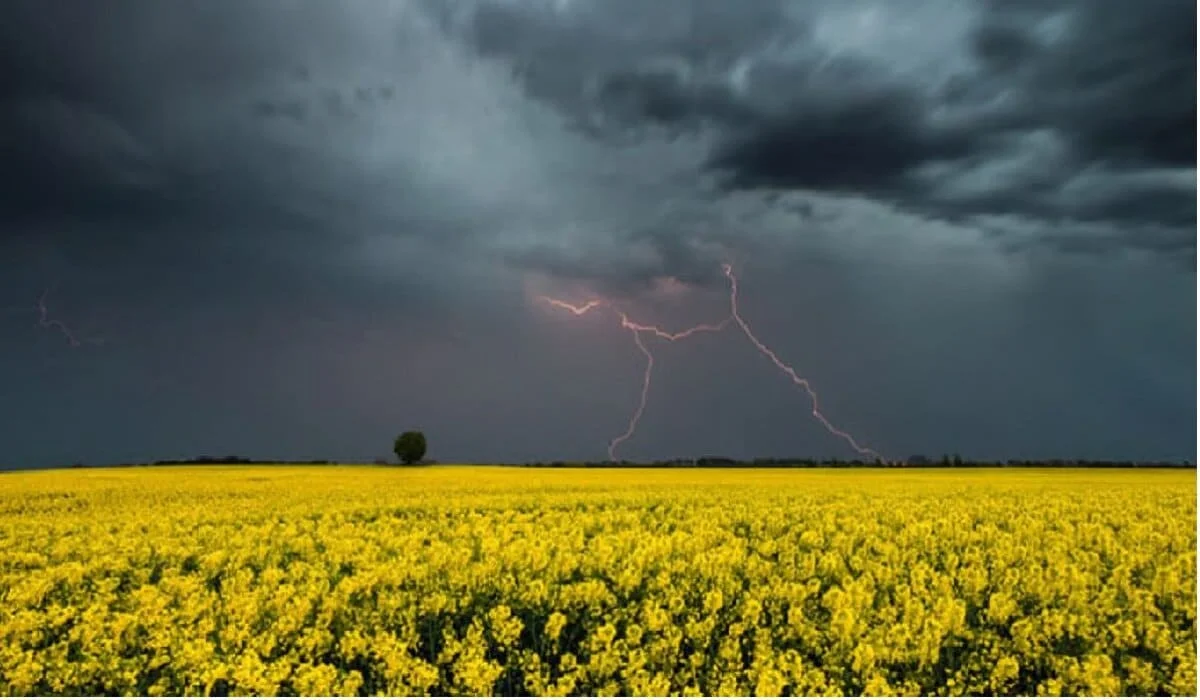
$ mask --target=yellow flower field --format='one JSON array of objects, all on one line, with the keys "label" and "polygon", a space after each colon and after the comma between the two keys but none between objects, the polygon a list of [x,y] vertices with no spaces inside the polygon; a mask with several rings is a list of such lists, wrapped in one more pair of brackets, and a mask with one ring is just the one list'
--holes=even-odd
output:
[{"label": "yellow flower field", "polygon": [[7,694],[546,694],[723,695],[994,694],[1191,695],[1196,692],[1196,473],[1192,470],[804,470],[293,467],[70,470],[0,475],[0,692]]}]

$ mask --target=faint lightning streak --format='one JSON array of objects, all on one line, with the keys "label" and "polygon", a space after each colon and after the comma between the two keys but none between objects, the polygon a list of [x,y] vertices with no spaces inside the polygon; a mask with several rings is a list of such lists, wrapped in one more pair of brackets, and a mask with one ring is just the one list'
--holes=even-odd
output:
[{"label": "faint lightning streak", "polygon": [[807,379],[799,376],[793,368],[785,363],[769,348],[755,336],[746,322],[740,315],[737,306],[737,279],[732,270],[732,266],[726,263],[722,265],[722,270],[730,282],[731,318],[741,329],[754,346],[780,369],[789,376],[794,383],[802,387],[810,397],[812,405],[812,415],[832,434],[843,439],[859,454],[883,461],[883,457],[877,452],[858,443],[852,435],[834,426],[820,411],[817,394]]},{"label": "faint lightning streak", "polygon": [[598,307],[605,306],[610,308],[618,315],[622,327],[631,331],[635,344],[647,360],[638,404],[630,419],[626,431],[612,439],[608,446],[609,461],[616,461],[615,453],[618,446],[633,436],[645,410],[653,374],[655,360],[653,355],[646,346],[641,336],[642,332],[650,333],[659,338],[672,342],[686,338],[701,332],[720,332],[734,319],[728,318],[717,324],[702,324],[674,333],[663,330],[657,326],[634,322],[624,313],[605,300],[593,300],[581,305],[574,305],[564,301],[541,295],[540,299],[554,306],[568,311],[577,316],[581,316]]},{"label": "faint lightning streak", "polygon": [[599,306],[605,303],[600,300],[594,300],[578,306],[556,299],[541,295],[540,299],[552,305],[569,311],[576,315],[582,315]]},{"label": "faint lightning streak", "polygon": [[72,347],[80,347],[84,341],[96,344],[102,344],[102,339],[85,338],[81,340],[66,324],[59,320],[51,317],[46,301],[50,290],[46,290],[39,299],[35,309],[39,315],[38,326],[48,329],[57,329]]}]

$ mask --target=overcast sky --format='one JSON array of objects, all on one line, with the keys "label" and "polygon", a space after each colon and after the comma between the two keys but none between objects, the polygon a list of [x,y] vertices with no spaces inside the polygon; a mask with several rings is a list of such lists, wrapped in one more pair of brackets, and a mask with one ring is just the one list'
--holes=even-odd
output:
[{"label": "overcast sky", "polygon": [[[462,0],[329,2],[314,0],[112,0],[92,3],[6,0],[0,15],[0,463],[11,466],[148,460],[208,454],[353,460],[387,455],[398,431],[422,428],[438,461],[601,460],[637,405],[645,359],[611,309],[576,317],[537,299],[544,293],[578,304],[603,295],[633,320],[677,330],[730,315],[724,261],[739,275],[739,311],[758,338],[811,382],[831,423],[887,457],[956,452],[972,457],[1196,458],[1196,5],[1189,0],[875,1],[841,0]],[[656,368],[642,421],[617,457],[856,455],[811,416],[809,398],[733,327],[672,344],[644,336]]]}]

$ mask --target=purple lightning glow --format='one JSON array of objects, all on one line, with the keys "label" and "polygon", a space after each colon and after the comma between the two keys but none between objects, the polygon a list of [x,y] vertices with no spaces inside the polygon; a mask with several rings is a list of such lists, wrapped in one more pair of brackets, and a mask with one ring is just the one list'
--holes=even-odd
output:
[{"label": "purple lightning glow", "polygon": [[629,421],[626,431],[612,439],[608,446],[608,454],[611,461],[616,461],[615,455],[617,447],[635,433],[645,409],[652,380],[655,358],[643,341],[641,333],[646,332],[664,340],[674,342],[701,332],[720,332],[731,323],[735,323],[755,348],[790,378],[793,383],[803,388],[810,397],[813,417],[831,434],[843,440],[854,450],[865,457],[885,461],[881,454],[859,443],[851,434],[834,426],[820,411],[818,396],[807,379],[802,377],[790,366],[785,363],[767,346],[756,337],[740,313],[738,307],[738,282],[731,265],[727,263],[722,265],[722,270],[730,284],[730,315],[718,324],[702,324],[677,332],[667,332],[656,326],[635,322],[606,299],[594,299],[581,305],[575,305],[547,296],[540,296],[539,299],[555,307],[566,310],[577,316],[581,316],[593,310],[603,307],[611,308],[617,315],[623,328],[631,331],[636,347],[647,359],[642,383],[639,401]]}]

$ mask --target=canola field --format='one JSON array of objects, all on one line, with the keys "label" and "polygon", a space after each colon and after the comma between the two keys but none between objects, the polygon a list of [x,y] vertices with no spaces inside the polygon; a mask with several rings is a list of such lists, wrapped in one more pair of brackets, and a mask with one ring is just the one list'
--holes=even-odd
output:
[{"label": "canola field", "polygon": [[0,694],[421,695],[425,694],[774,695],[1002,694],[1193,695],[1196,691],[1196,473],[1192,470],[887,470],[276,467],[113,468],[0,474]]}]

